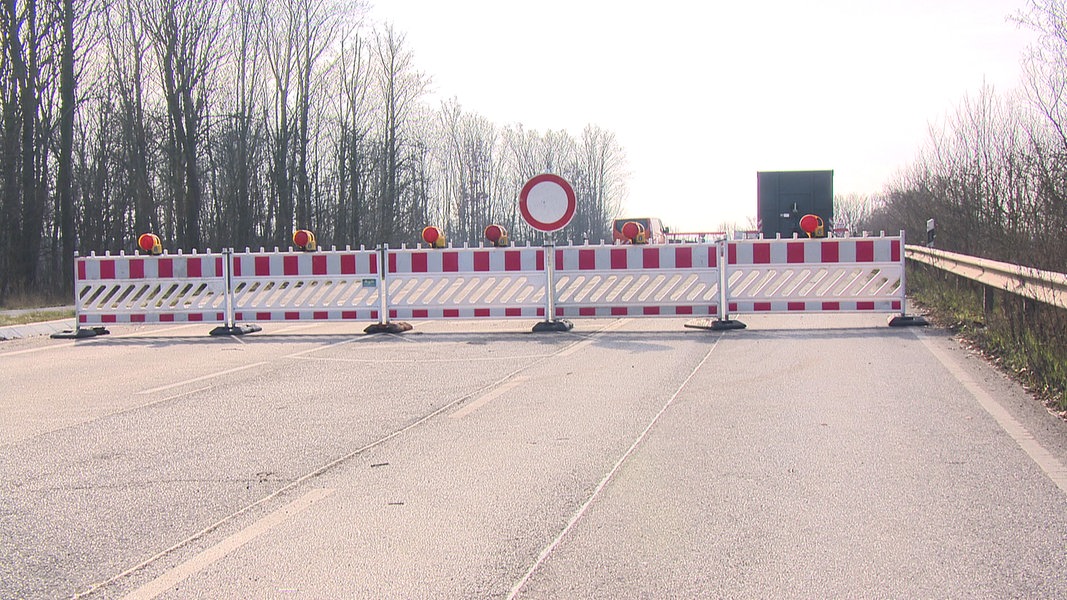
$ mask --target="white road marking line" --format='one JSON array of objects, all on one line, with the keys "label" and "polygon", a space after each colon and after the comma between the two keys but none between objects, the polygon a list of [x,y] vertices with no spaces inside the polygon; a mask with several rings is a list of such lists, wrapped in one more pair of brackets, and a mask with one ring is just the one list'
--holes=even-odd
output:
[{"label": "white road marking line", "polygon": [[508,392],[529,380],[529,377],[524,376],[520,376],[492,390],[462,407],[449,416],[453,419],[460,419],[466,416],[485,405],[494,399]]},{"label": "white road marking line", "polygon": [[178,330],[187,329],[195,327],[200,328],[204,327],[206,323],[189,323],[187,324],[170,327],[162,328],[150,328],[144,331],[114,336],[111,337],[115,338],[124,338],[141,337],[154,336],[159,334]]},{"label": "white road marking line", "polygon": [[320,321],[309,323],[299,325],[289,325],[270,332],[271,335],[278,334],[312,328],[320,326],[324,322]]},{"label": "white road marking line", "polygon": [[617,329],[630,322],[631,319],[625,318],[611,323],[595,332],[594,336],[582,341],[576,343],[566,348],[558,353],[559,357],[567,357],[590,345],[595,342],[599,334]]},{"label": "white road marking line", "polygon": [[145,395],[159,392],[218,377],[265,365],[268,362],[258,362],[206,375],[171,384],[150,389],[139,392],[137,394]]},{"label": "white road marking line", "polygon": [[919,334],[916,330],[915,334],[942,365],[977,401],[1058,487],[1067,495],[1067,467],[1040,444],[1026,428],[1013,417],[986,391],[950,357],[933,343],[928,335]]},{"label": "white road marking line", "polygon": [[323,346],[318,346],[305,350],[283,356],[285,358],[301,358],[308,354],[341,346],[347,344],[371,338],[368,337],[357,337],[330,344]]},{"label": "white road marking line", "polygon": [[205,550],[191,559],[167,571],[152,581],[126,595],[124,600],[150,600],[155,598],[266,532],[310,507],[314,503],[334,494],[335,489],[321,488],[312,490],[296,500],[256,521],[244,529],[226,538],[217,544]]},{"label": "white road marking line", "polygon": [[9,352],[0,354],[0,358],[5,357],[23,355],[49,350],[72,347],[76,345],[74,342],[62,344],[28,349]]},{"label": "white road marking line", "polygon": [[[94,342],[99,342],[105,339],[120,339],[153,336],[172,331],[194,327],[202,327],[203,323],[193,323],[177,326],[119,335],[91,338],[87,338],[80,340],[80,344],[83,345]],[[5,353],[0,353],[0,358],[10,356],[14,356],[72,347],[79,345],[77,342],[66,343],[22,350]]]},{"label": "white road marking line", "polygon": [[492,361],[542,359],[555,355],[547,354],[537,355],[518,355],[471,358],[437,359],[369,359],[326,357],[307,357],[295,355],[290,355],[285,358],[296,358],[304,360],[331,362],[382,364],[415,364],[438,363],[464,363]]},{"label": "white road marking line", "polygon": [[521,591],[533,575],[562,541],[573,529],[594,501],[613,478],[627,459],[632,455],[680,394],[708,360],[718,344],[717,338],[703,358],[694,368],[628,449],[599,483],[592,494],[571,518],[565,527],[550,544],[543,549],[534,563],[521,579],[515,584],[507,597],[508,600],[513,600]]},{"label": "white road marking line", "polygon": [[[473,393],[447,403],[404,427],[367,444],[345,455],[330,461],[316,469],[300,477],[272,493],[225,517],[138,564],[104,581],[95,584],[85,591],[72,596],[75,600],[91,596],[101,589],[138,571],[156,562],[166,556],[216,530],[225,524],[285,493],[370,450],[401,436],[444,413],[479,393],[486,393],[553,355],[535,356],[533,361],[514,370],[498,380],[481,388]],[[370,337],[347,340],[334,344],[334,346]],[[305,352],[315,351],[323,348],[317,348]]]}]

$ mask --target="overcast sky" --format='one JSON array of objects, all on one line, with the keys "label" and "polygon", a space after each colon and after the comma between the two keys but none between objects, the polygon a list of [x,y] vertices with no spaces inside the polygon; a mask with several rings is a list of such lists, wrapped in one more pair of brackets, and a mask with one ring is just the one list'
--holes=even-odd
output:
[{"label": "overcast sky", "polygon": [[876,193],[899,169],[909,164],[928,137],[928,129],[986,82],[1002,92],[1015,89],[1020,81],[1020,58],[1035,35],[1007,20],[1026,4],[1024,0],[772,0],[621,2],[617,0],[541,0],[521,3],[504,0],[377,0],[369,13],[374,22],[391,22],[413,51],[417,68],[432,78],[432,103],[455,96],[466,111],[479,113],[500,125],[519,123],[536,130],[566,129],[577,136],[588,123],[614,132],[626,152],[630,174],[625,216],[659,216],[676,231],[711,230],[726,222],[745,223],[756,214],[756,171],[834,169],[835,193]]}]

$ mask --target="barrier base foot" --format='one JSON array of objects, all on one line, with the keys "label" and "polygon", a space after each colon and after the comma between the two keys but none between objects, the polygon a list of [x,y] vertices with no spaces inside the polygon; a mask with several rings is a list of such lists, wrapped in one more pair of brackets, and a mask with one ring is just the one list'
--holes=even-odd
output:
[{"label": "barrier base foot", "polygon": [[232,336],[243,335],[256,332],[261,331],[261,327],[254,324],[240,324],[242,325],[226,326],[218,326],[210,331],[210,336]]},{"label": "barrier base foot", "polygon": [[709,319],[702,319],[702,320],[686,323],[684,327],[718,331],[746,329],[747,325],[740,321],[735,320]]},{"label": "barrier base foot", "polygon": [[404,322],[391,322],[389,323],[379,323],[373,324],[365,328],[364,332],[368,334],[372,334],[389,333],[396,334],[411,330],[412,326],[408,323]]},{"label": "barrier base foot", "polygon": [[896,315],[889,318],[888,325],[891,327],[928,326],[929,324],[925,318],[920,316]]},{"label": "barrier base foot", "polygon": [[561,320],[547,321],[540,322],[534,325],[531,331],[535,333],[546,332],[563,332],[570,331],[573,327],[573,323],[567,320]]},{"label": "barrier base foot", "polygon": [[104,327],[92,327],[90,328],[79,328],[72,330],[66,330],[61,332],[57,332],[50,335],[51,339],[81,339],[103,335],[107,335],[111,332]]}]

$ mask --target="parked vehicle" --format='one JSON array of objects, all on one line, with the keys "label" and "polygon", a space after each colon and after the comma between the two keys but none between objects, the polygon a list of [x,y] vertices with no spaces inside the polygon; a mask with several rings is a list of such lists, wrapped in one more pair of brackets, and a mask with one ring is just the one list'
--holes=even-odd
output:
[{"label": "parked vehicle", "polygon": [[642,218],[619,218],[614,220],[612,226],[613,241],[617,243],[630,244],[667,244],[666,230],[659,218],[640,217]]}]

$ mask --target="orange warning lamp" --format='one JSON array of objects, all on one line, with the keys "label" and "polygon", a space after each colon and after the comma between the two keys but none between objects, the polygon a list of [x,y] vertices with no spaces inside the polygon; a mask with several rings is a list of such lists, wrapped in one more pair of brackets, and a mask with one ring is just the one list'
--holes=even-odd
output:
[{"label": "orange warning lamp", "polygon": [[312,231],[301,229],[294,232],[292,240],[295,246],[300,250],[308,252],[316,251],[317,247],[316,239]]},{"label": "orange warning lamp", "polygon": [[625,239],[629,240],[632,244],[643,244],[647,243],[647,232],[642,224],[634,221],[627,221],[622,227],[620,231]]},{"label": "orange warning lamp", "polygon": [[442,231],[437,226],[428,226],[422,229],[422,239],[432,248],[444,248],[446,244],[446,239]]},{"label": "orange warning lamp", "polygon": [[502,226],[495,224],[491,224],[485,228],[484,235],[495,247],[506,247],[509,243],[507,232]]},{"label": "orange warning lamp", "polygon": [[158,255],[162,253],[161,239],[157,235],[150,233],[144,233],[139,236],[138,241],[138,247],[144,252],[153,255]]},{"label": "orange warning lamp", "polygon": [[805,214],[800,220],[799,224],[801,229],[807,234],[809,238],[819,238],[826,237],[824,222],[822,218],[814,214]]}]

